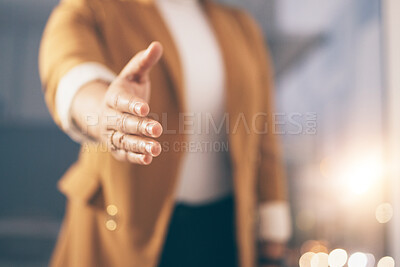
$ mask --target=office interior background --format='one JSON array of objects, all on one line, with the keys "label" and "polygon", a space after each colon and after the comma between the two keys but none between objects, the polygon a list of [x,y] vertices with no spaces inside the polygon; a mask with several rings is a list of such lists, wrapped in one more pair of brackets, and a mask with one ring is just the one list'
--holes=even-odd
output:
[{"label": "office interior background", "polygon": [[[247,8],[262,26],[271,51],[275,69],[276,101],[287,172],[292,216],[293,236],[290,242],[287,261],[289,266],[323,266],[328,259],[332,266],[367,267],[372,266],[393,267],[394,262],[400,265],[400,191],[399,172],[400,127],[399,96],[399,90],[400,51],[400,6],[397,0],[223,0],[223,2]],[[44,102],[37,67],[38,47],[46,20],[58,0],[0,0],[0,231],[0,266],[46,266],[58,233],[64,210],[65,198],[56,190],[56,182],[76,159],[79,147],[56,127],[49,115]]]}]

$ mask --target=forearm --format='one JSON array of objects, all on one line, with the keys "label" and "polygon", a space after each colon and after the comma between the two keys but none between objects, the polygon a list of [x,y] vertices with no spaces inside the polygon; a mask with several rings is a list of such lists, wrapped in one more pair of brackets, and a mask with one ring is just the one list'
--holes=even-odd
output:
[{"label": "forearm", "polygon": [[101,136],[100,135],[100,120],[102,112],[102,104],[108,87],[108,83],[98,80],[89,83],[83,86],[76,94],[73,99],[70,112],[71,112],[71,118],[76,127],[81,130],[81,132],[93,139],[99,141]]}]

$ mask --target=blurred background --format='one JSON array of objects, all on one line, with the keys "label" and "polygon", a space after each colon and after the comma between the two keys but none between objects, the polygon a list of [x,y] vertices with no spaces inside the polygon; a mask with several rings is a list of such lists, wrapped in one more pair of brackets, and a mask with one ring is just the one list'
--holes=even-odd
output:
[{"label": "blurred background", "polygon": [[[289,266],[325,266],[328,259],[331,266],[370,267],[393,267],[395,262],[400,263],[400,152],[400,111],[398,106],[400,79],[395,70],[400,70],[400,5],[398,0],[223,0],[223,2],[243,7],[250,11],[262,26],[274,61],[277,92],[276,99],[287,168],[293,224],[293,237],[291,241],[288,262]],[[52,121],[45,106],[38,75],[37,60],[39,43],[46,20],[58,0],[0,0],[0,192],[0,266],[46,266],[63,217],[65,198],[56,190],[56,182],[77,157],[79,147],[58,129]]]}]

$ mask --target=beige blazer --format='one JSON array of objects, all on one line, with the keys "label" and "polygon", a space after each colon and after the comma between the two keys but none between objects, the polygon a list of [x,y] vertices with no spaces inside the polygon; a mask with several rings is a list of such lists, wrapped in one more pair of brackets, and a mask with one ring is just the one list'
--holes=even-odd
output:
[{"label": "beige blazer", "polygon": [[[177,152],[172,149],[166,150],[147,167],[117,161],[101,144],[83,144],[79,158],[59,182],[59,188],[68,198],[66,214],[60,236],[51,261],[51,266],[90,267],[117,267],[122,266],[152,267],[157,265],[174,204],[178,170],[184,152]],[[261,32],[252,18],[243,11],[204,0],[203,4],[219,42],[225,63],[227,91],[226,109],[229,114],[229,126],[228,143],[233,172],[237,236],[240,267],[256,266],[257,223],[255,211],[259,203],[285,199],[285,188],[279,151],[276,137],[273,133],[271,116],[273,99],[271,77],[271,67],[265,49]],[[134,54],[145,48],[155,39],[164,45],[164,54],[160,62],[151,72],[152,92],[150,103],[151,111],[160,117],[167,113],[168,125],[163,125],[164,129],[177,130],[178,134],[164,134],[159,141],[170,146],[186,140],[185,134],[179,132],[179,113],[185,111],[185,101],[181,67],[178,58],[178,52],[165,25],[152,0],[63,0],[52,13],[44,33],[40,51],[40,72],[47,104],[56,123],[60,124],[55,109],[55,95],[59,80],[73,67],[84,62],[98,62],[118,73]],[[268,125],[268,133],[259,133],[264,126]]]}]

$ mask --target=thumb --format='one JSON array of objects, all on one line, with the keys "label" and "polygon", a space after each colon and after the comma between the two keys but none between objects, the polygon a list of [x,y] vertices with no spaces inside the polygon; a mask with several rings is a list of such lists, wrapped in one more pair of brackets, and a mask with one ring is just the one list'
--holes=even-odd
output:
[{"label": "thumb", "polygon": [[148,74],[154,65],[158,62],[161,57],[163,52],[163,48],[160,42],[152,42],[147,49],[139,52],[133,57],[123,69],[120,74],[121,77],[126,78],[130,80],[134,80],[139,82],[143,80]]}]

